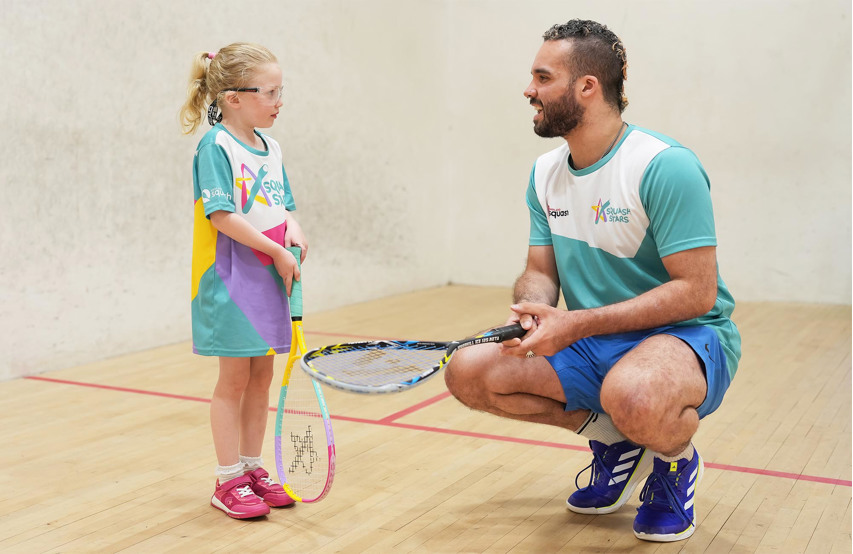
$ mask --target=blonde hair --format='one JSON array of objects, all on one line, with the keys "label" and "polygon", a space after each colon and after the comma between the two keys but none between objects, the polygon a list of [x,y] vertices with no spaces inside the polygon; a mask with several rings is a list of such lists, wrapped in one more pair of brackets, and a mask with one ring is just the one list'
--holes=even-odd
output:
[{"label": "blonde hair", "polygon": [[277,63],[276,57],[266,48],[260,45],[251,43],[233,43],[221,49],[216,53],[200,52],[194,57],[187,91],[187,98],[179,113],[183,134],[194,134],[207,112],[207,106],[215,100],[219,100],[226,90],[244,87],[259,66],[268,63]]}]

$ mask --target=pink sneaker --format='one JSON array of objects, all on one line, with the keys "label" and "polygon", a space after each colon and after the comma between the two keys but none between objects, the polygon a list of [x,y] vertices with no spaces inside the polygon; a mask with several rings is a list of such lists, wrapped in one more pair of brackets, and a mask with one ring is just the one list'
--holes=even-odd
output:
[{"label": "pink sneaker", "polygon": [[243,519],[263,516],[270,512],[269,507],[252,490],[252,481],[248,474],[244,476],[230,480],[221,485],[217,479],[215,492],[211,500],[211,505],[223,511],[229,516],[236,519]]},{"label": "pink sneaker", "polygon": [[281,485],[272,480],[269,476],[267,471],[262,468],[258,468],[244,476],[251,478],[251,490],[268,505],[274,507],[286,507],[294,504],[294,500],[286,493]]}]

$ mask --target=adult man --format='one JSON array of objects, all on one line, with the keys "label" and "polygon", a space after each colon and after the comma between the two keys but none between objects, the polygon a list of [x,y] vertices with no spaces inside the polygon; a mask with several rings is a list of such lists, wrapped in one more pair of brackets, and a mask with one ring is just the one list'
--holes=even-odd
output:
[{"label": "adult man", "polygon": [[[527,266],[515,284],[511,321],[520,321],[528,334],[499,345],[482,345],[458,351],[444,374],[449,390],[465,405],[505,417],[559,426],[588,437],[593,455],[589,485],[574,492],[567,501],[568,508],[579,513],[610,513],[620,508],[647,475],[634,525],[635,536],[645,540],[674,541],[690,537],[696,527],[692,496],[702,473],[702,461],[691,441],[701,418],[717,409],[736,369],[740,353],[740,337],[729,317],[735,305],[717,271],[715,230],[707,175],[693,153],[669,138],[623,122],[626,57],[621,41],[606,27],[593,21],[572,20],[547,31],[532,68],[533,79],[524,94],[536,110],[533,130],[542,137],[563,137],[567,143],[537,159],[527,192],[531,223]],[[562,291],[568,310],[555,308]]]}]

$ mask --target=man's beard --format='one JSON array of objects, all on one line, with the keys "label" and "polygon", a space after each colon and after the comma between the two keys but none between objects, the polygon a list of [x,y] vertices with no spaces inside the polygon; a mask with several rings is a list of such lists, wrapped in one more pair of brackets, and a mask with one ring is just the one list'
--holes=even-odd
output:
[{"label": "man's beard", "polygon": [[[534,132],[541,137],[545,138],[562,137],[568,134],[573,130],[581,123],[585,110],[575,99],[571,88],[560,100],[545,107],[544,104],[540,104],[545,108],[542,112],[542,119],[534,124]],[[530,103],[535,105],[533,101]]]}]

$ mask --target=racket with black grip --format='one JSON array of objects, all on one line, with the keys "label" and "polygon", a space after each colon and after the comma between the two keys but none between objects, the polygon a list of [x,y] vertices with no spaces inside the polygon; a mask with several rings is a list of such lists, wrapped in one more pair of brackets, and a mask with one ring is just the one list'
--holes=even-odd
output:
[{"label": "racket with black grip", "polygon": [[526,332],[518,323],[495,328],[475,336],[451,342],[413,341],[398,341],[388,340],[353,342],[327,346],[308,351],[301,359],[301,369],[315,380],[344,391],[367,394],[401,392],[421,384],[438,373],[450,360],[453,354],[459,349],[478,344],[503,341],[523,336]]}]

